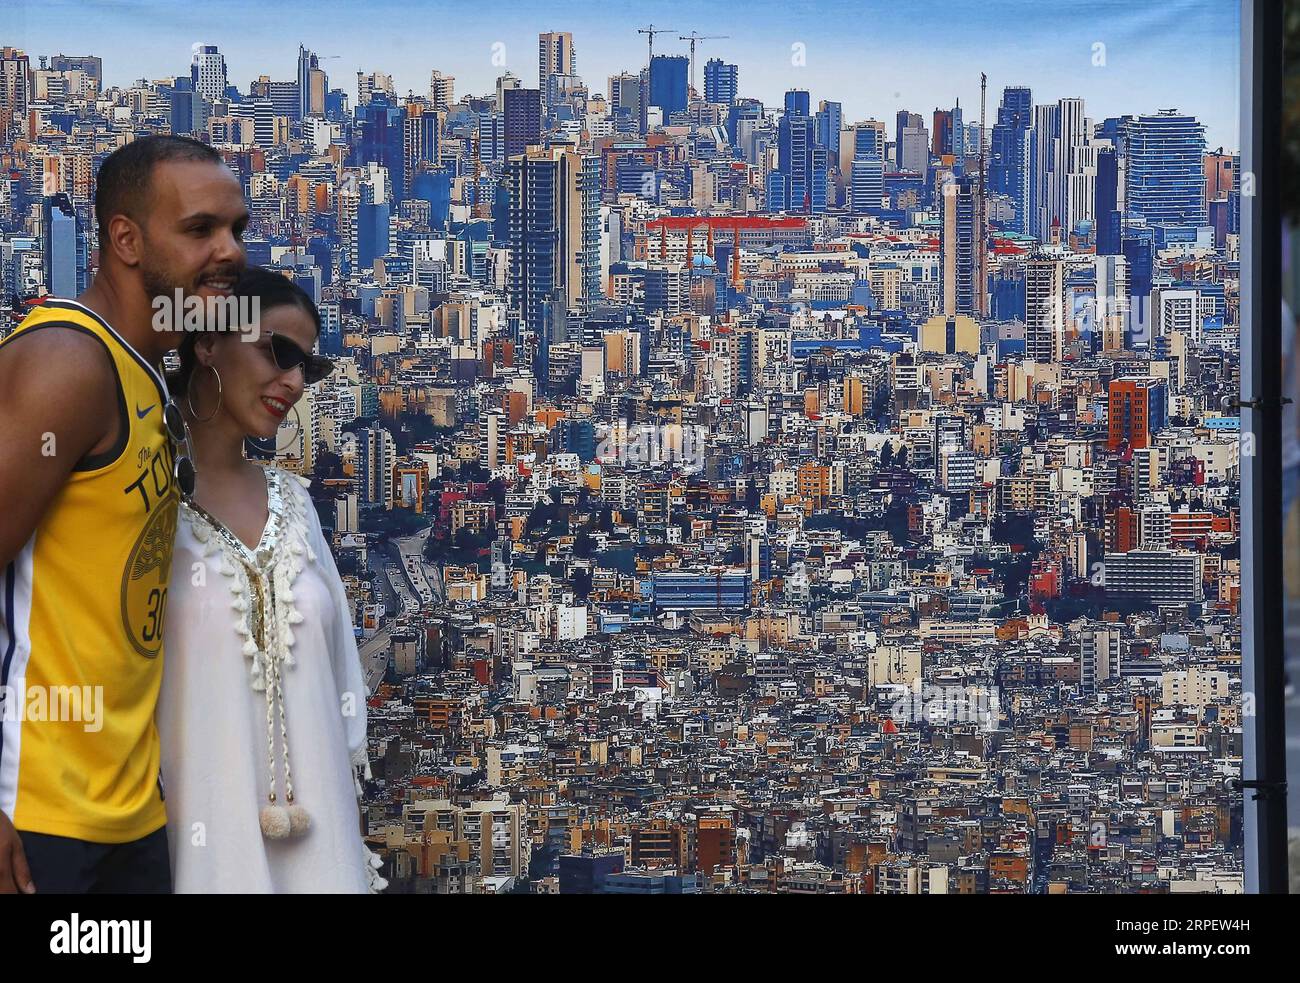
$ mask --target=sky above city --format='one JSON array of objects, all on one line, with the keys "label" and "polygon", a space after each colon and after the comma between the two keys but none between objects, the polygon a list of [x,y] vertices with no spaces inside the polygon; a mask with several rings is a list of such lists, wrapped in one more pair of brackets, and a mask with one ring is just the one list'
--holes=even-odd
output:
[{"label": "sky above city", "polygon": [[498,76],[508,69],[529,85],[537,84],[537,34],[549,30],[573,32],[578,71],[592,92],[605,92],[609,75],[638,70],[647,60],[646,38],[636,30],[651,24],[671,30],[655,38],[655,54],[687,54],[681,34],[729,35],[697,45],[696,86],[703,89],[703,64],[711,56],[739,64],[739,93],[778,107],[787,88],[809,89],[814,109],[821,98],[843,103],[845,123],[870,118],[891,121],[900,108],[928,115],[959,101],[967,123],[979,121],[979,72],[988,73],[988,125],[992,125],[1003,86],[1027,84],[1037,104],[1081,96],[1092,119],[1175,107],[1205,122],[1208,146],[1238,149],[1240,26],[1236,0],[820,0],[748,0],[744,3],[541,0],[495,4],[420,0],[314,0],[309,4],[238,0],[199,5],[160,0],[5,0],[0,43],[25,49],[35,66],[42,53],[102,56],[106,85],[187,73],[194,44],[217,44],[226,59],[230,81],[244,91],[257,76],[294,80],[299,42],[318,53],[332,88],[343,88],[355,100],[357,70],[389,72],[399,93],[427,93],[431,68],[456,76],[455,95],[490,93]]}]

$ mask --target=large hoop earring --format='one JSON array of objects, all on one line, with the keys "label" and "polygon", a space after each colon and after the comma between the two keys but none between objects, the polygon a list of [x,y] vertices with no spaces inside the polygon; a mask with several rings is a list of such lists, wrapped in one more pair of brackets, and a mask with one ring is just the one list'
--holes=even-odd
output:
[{"label": "large hoop earring", "polygon": [[193,384],[187,385],[186,402],[192,418],[195,423],[204,423],[210,421],[221,409],[223,398],[223,387],[221,378],[218,371],[214,365],[209,364],[207,368],[211,369],[216,379],[218,387],[218,400],[215,408],[208,416],[200,418],[194,410],[192,400],[194,388]]},{"label": "large hoop earring", "polygon": [[[292,442],[282,448],[277,445],[273,450],[262,446],[257,443],[258,438],[246,437],[244,442],[261,454],[269,454],[275,456],[288,449]],[[296,431],[292,440],[296,441],[305,431],[302,421],[298,403],[293,403],[293,413],[295,417]]]}]

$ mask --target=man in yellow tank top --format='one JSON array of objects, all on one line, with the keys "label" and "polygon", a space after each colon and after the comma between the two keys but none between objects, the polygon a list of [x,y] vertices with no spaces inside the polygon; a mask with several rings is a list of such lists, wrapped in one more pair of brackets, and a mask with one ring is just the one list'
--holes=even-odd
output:
[{"label": "man in yellow tank top", "polygon": [[176,449],[163,422],[169,396],[160,370],[163,354],[178,344],[179,332],[157,330],[155,298],[227,296],[244,264],[242,233],[248,217],[239,182],[212,148],[184,137],[150,136],[127,144],[108,156],[98,172],[95,209],[99,235],[99,270],[92,286],[75,301],[46,299],[0,345],[0,497],[6,512],[0,527],[0,892],[167,892],[170,884],[158,739],[153,717],[161,680],[163,624],[178,501]]}]

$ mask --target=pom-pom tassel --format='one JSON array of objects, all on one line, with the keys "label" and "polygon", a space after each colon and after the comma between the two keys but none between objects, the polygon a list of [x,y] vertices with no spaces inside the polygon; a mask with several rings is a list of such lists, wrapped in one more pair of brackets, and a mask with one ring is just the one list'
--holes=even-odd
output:
[{"label": "pom-pom tassel", "polygon": [[291,831],[291,813],[282,806],[268,805],[262,808],[260,812],[260,824],[263,837],[274,840],[283,839],[289,836]]},{"label": "pom-pom tassel", "polygon": [[289,836],[298,837],[307,833],[311,827],[311,816],[302,806],[294,804],[288,807],[287,811],[289,823]]}]

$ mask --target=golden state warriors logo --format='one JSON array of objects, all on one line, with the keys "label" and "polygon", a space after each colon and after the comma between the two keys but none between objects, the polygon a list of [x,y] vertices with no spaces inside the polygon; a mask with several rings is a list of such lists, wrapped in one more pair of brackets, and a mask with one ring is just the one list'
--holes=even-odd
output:
[{"label": "golden state warriors logo", "polygon": [[121,607],[124,629],[135,650],[145,658],[154,658],[161,652],[166,599],[177,520],[177,502],[173,495],[161,501],[149,517],[132,550],[123,573],[121,589]]}]

